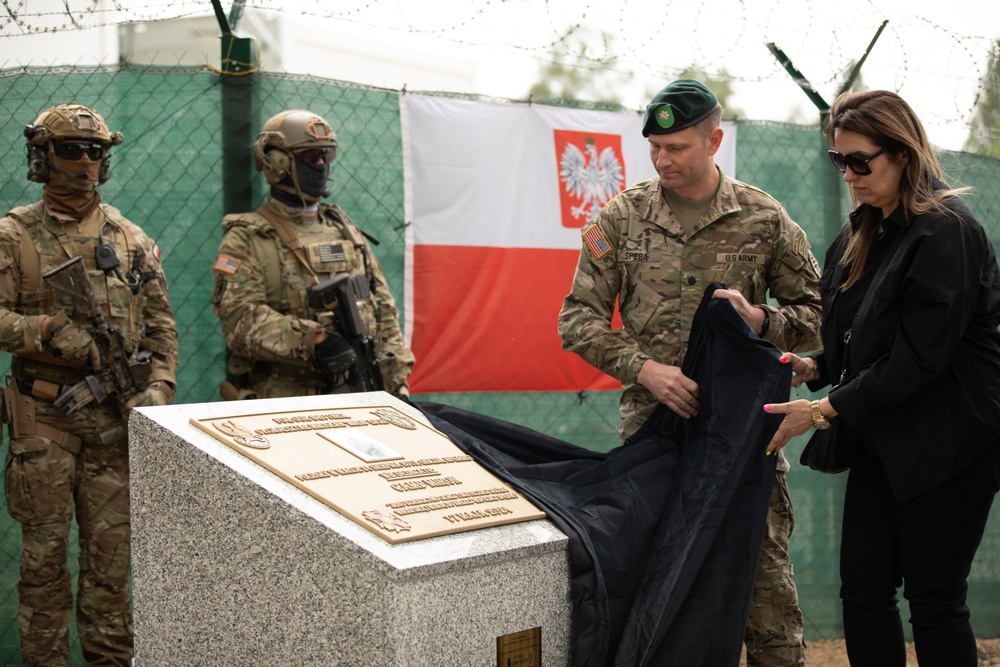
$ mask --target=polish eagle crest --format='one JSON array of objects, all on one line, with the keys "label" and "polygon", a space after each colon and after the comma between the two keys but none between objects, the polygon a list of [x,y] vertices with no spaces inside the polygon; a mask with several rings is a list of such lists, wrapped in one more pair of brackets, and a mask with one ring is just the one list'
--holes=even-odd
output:
[{"label": "polish eagle crest", "polygon": [[567,143],[560,158],[560,180],[565,184],[566,192],[578,200],[580,204],[571,208],[571,213],[574,218],[592,219],[610,199],[624,188],[624,174],[622,164],[612,148],[607,146],[599,154],[592,137],[587,137],[584,150],[571,143]]}]

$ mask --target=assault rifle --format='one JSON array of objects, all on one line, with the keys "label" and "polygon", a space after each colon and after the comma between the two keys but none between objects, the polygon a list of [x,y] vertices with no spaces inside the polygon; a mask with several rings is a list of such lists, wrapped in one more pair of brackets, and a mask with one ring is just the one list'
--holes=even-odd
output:
[{"label": "assault rifle", "polygon": [[312,308],[330,310],[334,315],[337,332],[350,344],[355,354],[355,360],[350,366],[347,385],[347,391],[358,392],[384,390],[384,385],[374,345],[374,339],[366,333],[357,305],[357,296],[351,276],[345,271],[310,288],[308,292],[309,303]]},{"label": "assault rifle", "polygon": [[96,296],[93,285],[85,267],[82,257],[78,256],[45,272],[42,277],[54,290],[70,297],[73,304],[73,312],[85,313],[93,327],[91,335],[98,348],[102,367],[98,375],[89,375],[83,380],[61,393],[54,402],[55,406],[66,414],[71,414],[79,408],[95,400],[100,403],[106,399],[108,390],[113,391],[122,414],[128,400],[143,390],[147,383],[150,371],[148,356],[142,356],[135,362],[130,364],[121,333],[118,329],[108,325]]}]

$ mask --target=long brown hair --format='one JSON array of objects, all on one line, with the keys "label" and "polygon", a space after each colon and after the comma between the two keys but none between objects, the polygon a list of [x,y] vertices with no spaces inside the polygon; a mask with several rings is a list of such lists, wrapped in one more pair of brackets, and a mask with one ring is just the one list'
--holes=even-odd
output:
[{"label": "long brown hair", "polygon": [[[920,120],[909,105],[897,94],[885,89],[840,94],[834,102],[826,129],[827,142],[831,149],[835,147],[835,139],[837,131],[850,131],[866,137],[896,159],[906,155],[908,162],[902,172],[899,187],[900,202],[907,218],[933,211],[949,212],[943,201],[949,197],[964,192],[969,188],[955,188],[935,191],[936,183],[944,181],[945,176]],[[841,259],[841,265],[851,268],[840,290],[847,290],[862,277],[874,236],[882,222],[881,212],[873,207],[856,211],[859,217]],[[852,190],[851,199],[856,209],[861,203]]]}]

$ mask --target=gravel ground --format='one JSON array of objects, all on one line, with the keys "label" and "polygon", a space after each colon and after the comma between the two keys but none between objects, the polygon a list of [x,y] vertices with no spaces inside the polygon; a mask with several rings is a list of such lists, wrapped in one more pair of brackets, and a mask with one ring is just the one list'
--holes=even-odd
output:
[{"label": "gravel ground", "polygon": [[[809,642],[808,647],[807,662],[810,667],[849,667],[845,646],[843,639]],[[1000,667],[1000,639],[978,639],[979,667]],[[918,667],[912,644],[907,644],[908,656],[907,667]],[[746,665],[744,660],[740,665]]]}]

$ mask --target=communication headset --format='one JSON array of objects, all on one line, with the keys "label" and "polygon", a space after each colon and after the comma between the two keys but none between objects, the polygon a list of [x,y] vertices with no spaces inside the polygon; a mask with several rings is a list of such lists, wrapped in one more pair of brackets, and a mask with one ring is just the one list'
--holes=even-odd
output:
[{"label": "communication headset", "polygon": [[[47,151],[48,142],[54,137],[52,132],[46,128],[29,124],[24,127],[24,135],[27,140],[26,147],[28,170],[27,176],[30,181],[42,183],[49,182],[51,174],[50,169],[56,169],[48,162]],[[124,137],[121,132],[117,131],[110,134],[111,141],[104,153],[98,173],[98,183],[102,184],[110,180],[110,147],[123,144]]]}]

